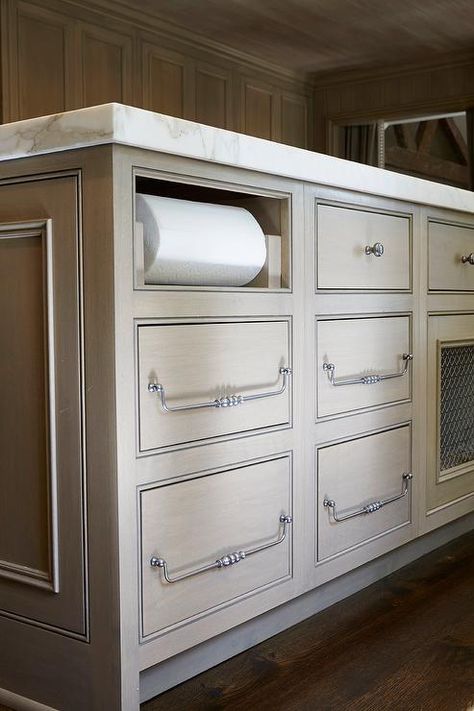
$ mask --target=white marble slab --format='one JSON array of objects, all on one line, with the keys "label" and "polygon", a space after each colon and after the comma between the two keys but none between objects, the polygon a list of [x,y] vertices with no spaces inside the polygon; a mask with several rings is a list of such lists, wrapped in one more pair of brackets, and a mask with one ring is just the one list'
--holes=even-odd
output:
[{"label": "white marble slab", "polygon": [[0,161],[98,145],[116,143],[258,171],[316,183],[366,192],[409,201],[474,212],[474,193],[456,188],[316,153],[241,134],[114,103],[49,116],[31,119],[0,126]]}]

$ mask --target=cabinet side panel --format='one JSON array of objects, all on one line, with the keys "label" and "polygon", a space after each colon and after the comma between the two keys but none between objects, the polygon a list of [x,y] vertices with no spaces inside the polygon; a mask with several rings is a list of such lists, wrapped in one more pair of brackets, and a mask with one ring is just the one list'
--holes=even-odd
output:
[{"label": "cabinet side panel", "polygon": [[2,522],[2,535],[0,539],[0,571],[17,571],[33,578],[48,578],[50,574],[48,535],[48,429],[47,425],[48,397],[46,376],[47,370],[47,344],[45,340],[46,301],[44,292],[45,272],[42,234],[17,235],[13,233],[0,235],[0,326],[3,344],[0,350],[0,372],[2,376],[2,396],[0,400],[0,445],[2,472],[2,496],[0,500],[0,518]]}]

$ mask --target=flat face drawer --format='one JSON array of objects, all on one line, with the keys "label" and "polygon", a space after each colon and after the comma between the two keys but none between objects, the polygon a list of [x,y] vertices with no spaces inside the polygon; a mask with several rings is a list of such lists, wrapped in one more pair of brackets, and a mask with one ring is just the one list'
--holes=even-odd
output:
[{"label": "flat face drawer", "polygon": [[[143,325],[138,327],[139,373],[139,438],[141,451],[194,442],[210,438],[290,424],[290,405],[291,377],[284,372],[290,361],[290,322],[286,320],[260,322],[194,323],[163,325]],[[150,385],[162,386],[150,393]],[[213,406],[195,407],[210,402]]]},{"label": "flat face drawer", "polygon": [[447,291],[474,291],[474,227],[465,226],[429,221],[428,226],[429,266],[429,289]]},{"label": "flat face drawer", "polygon": [[380,536],[385,535],[410,523],[411,499],[410,495],[411,479],[403,476],[411,473],[411,435],[410,426],[406,425],[393,430],[318,449],[318,472],[317,476],[318,518],[317,560],[321,561],[353,549]]},{"label": "flat face drawer", "polygon": [[354,318],[317,321],[317,416],[322,417],[409,400],[411,389],[410,365],[411,345],[411,321],[409,316]]},{"label": "flat face drawer", "polygon": [[[291,523],[285,523],[279,518],[291,514],[292,488],[291,461],[289,455],[169,485],[142,491],[140,495],[142,554],[142,633],[143,637],[185,622],[261,590],[291,577]],[[171,580],[208,566],[205,570],[175,582],[167,582],[165,572]],[[166,562],[166,568],[150,564],[153,557]]]},{"label": "flat face drawer", "polygon": [[410,274],[411,270],[410,249],[411,219],[408,215],[397,215],[368,211],[356,208],[349,208],[321,204],[317,206],[316,222],[317,226],[317,289],[408,291],[411,285]]}]

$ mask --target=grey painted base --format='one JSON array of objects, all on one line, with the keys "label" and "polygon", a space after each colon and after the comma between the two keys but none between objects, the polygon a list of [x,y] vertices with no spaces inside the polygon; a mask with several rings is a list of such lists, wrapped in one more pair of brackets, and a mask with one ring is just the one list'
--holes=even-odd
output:
[{"label": "grey painted base", "polygon": [[368,586],[373,583],[474,528],[474,513],[449,524],[315,589],[293,600],[223,634],[144,671],[140,676],[140,698],[143,702],[192,677],[246,650]]}]

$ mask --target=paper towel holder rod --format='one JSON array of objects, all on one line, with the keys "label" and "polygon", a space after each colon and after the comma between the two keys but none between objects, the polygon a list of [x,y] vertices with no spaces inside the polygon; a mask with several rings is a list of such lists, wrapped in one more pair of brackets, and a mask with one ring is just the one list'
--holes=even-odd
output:
[{"label": "paper towel holder rod", "polygon": [[149,383],[148,388],[148,392],[158,394],[162,410],[168,413],[179,411],[185,411],[208,408],[216,408],[220,409],[234,407],[244,404],[245,402],[277,396],[283,394],[287,388],[291,376],[293,372],[291,368],[282,366],[279,370],[279,374],[282,379],[282,384],[278,390],[268,391],[251,395],[234,395],[223,396],[207,402],[177,406],[170,406],[167,401],[165,389],[163,385],[159,383]]}]

